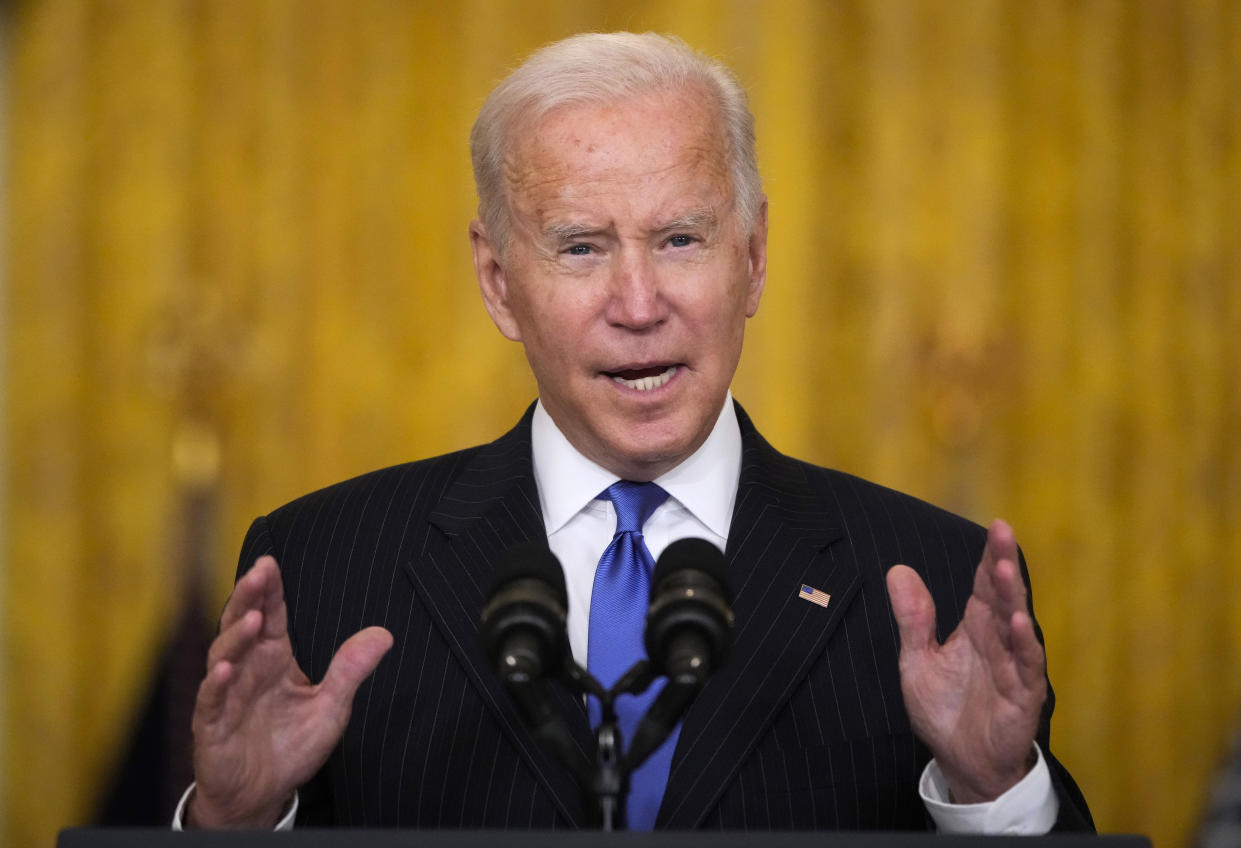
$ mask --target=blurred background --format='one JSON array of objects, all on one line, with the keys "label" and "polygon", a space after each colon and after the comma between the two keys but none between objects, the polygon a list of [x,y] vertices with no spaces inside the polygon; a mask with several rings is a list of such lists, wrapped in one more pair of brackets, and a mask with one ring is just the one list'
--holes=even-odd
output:
[{"label": "blurred background", "polygon": [[519,347],[501,339],[478,302],[465,231],[475,205],[465,137],[489,87],[534,47],[583,29],[670,31],[730,64],[751,92],[771,213],[770,278],[733,391],[777,448],[911,492],[985,522],[999,514],[1013,522],[1028,558],[1058,701],[1053,747],[1081,783],[1102,830],[1148,832],[1159,846],[1188,846],[1241,711],[1241,4],[1232,0],[673,0],[581,3],[570,0],[33,0],[0,4],[0,181],[3,446],[0,450],[0,840],[11,846],[50,845],[60,826],[165,816],[184,784],[184,718],[248,520],[310,489],[375,468],[491,439],[513,424],[535,393]]}]

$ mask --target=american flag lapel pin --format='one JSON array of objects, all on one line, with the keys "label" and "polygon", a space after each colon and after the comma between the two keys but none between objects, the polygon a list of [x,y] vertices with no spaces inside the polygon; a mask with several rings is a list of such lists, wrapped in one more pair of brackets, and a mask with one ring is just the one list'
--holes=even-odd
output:
[{"label": "american flag lapel pin", "polygon": [[803,599],[815,604],[826,609],[830,601],[831,595],[811,586],[803,584],[800,589],[799,596]]}]

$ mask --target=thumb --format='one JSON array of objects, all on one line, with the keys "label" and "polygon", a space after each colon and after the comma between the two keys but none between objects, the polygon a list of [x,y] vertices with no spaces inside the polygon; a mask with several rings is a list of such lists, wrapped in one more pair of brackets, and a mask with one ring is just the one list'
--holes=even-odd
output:
[{"label": "thumb", "polygon": [[356,633],[343,643],[337,651],[321,684],[321,690],[348,708],[358,687],[370,675],[393,644],[393,636],[385,628],[373,626]]},{"label": "thumb", "polygon": [[918,573],[906,565],[895,565],[887,573],[886,582],[894,616],[898,626],[901,652],[921,652],[937,645],[935,632],[936,614],[933,599]]}]

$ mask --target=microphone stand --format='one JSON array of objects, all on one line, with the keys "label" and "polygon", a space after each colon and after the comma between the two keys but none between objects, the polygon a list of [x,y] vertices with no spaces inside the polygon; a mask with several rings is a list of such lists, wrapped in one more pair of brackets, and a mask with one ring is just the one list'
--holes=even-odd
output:
[{"label": "microphone stand", "polygon": [[591,821],[606,832],[625,829],[625,797],[628,791],[629,772],[624,768],[622,738],[614,706],[617,690],[604,690],[598,680],[570,657],[565,658],[565,675],[569,690],[578,695],[588,695],[597,698],[601,705],[601,721],[595,732],[596,747],[593,771],[589,774],[578,773],[578,782],[586,799]]},{"label": "microphone stand", "polygon": [[623,740],[615,710],[615,699],[622,694],[637,695],[647,690],[657,677],[651,664],[645,658],[634,664],[610,690],[605,690],[591,674],[570,659],[566,660],[566,677],[572,691],[597,697],[601,706],[601,721],[596,730],[596,754],[593,772],[588,781],[580,781],[588,800],[593,822],[606,832],[625,829],[625,802],[631,773],[666,740],[681,718],[699,686],[687,687],[671,678],[648,712],[640,722],[628,755],[624,753]]},{"label": "microphone stand", "polygon": [[[676,699],[674,714],[669,714],[668,691],[662,692],[640,724],[634,738],[642,740],[642,750],[631,749],[625,756],[622,735],[615,709],[615,699],[622,694],[641,694],[654,682],[656,675],[646,659],[635,663],[608,691],[588,671],[566,656],[561,678],[572,693],[596,697],[601,705],[601,721],[595,732],[596,749],[593,768],[584,767],[566,719],[553,709],[546,690],[546,680],[520,659],[501,669],[501,678],[516,703],[531,734],[571,773],[583,791],[592,824],[607,832],[625,830],[625,799],[628,792],[630,774],[668,737],[693,695]],[[668,717],[653,733],[648,720],[657,711]]]}]

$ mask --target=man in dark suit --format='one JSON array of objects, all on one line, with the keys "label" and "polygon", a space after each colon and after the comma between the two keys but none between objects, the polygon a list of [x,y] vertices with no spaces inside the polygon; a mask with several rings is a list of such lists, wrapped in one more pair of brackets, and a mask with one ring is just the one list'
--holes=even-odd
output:
[{"label": "man in dark suit", "polygon": [[[255,522],[243,548],[239,581],[221,619],[194,717],[196,784],[183,804],[188,823],[200,826],[344,825],[582,827],[588,818],[569,772],[536,745],[477,647],[477,623],[492,562],[519,540],[544,541],[564,562],[569,591],[569,642],[582,662],[596,649],[595,566],[622,520],[612,486],[655,482],[660,495],[636,536],[651,557],[676,538],[701,535],[725,550],[738,630],[733,655],[692,704],[655,785],[648,827],[907,828],[1023,832],[1092,825],[1082,795],[1048,750],[1052,699],[1019,553],[1009,527],[998,521],[987,530],[902,494],[780,455],[767,444],[729,394],[746,320],[756,312],[765,281],[767,210],[755,162],[752,117],[730,72],[670,38],[616,34],[578,36],[540,50],[491,94],[470,136],[481,209],[470,231],[482,299],[502,334],[523,344],[540,398],[514,430],[489,445],[377,472],[313,493]],[[570,722],[576,756],[585,762],[592,745],[586,710],[562,686],[551,695]]]}]

